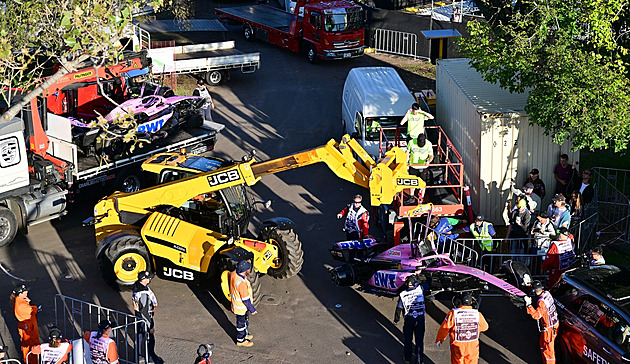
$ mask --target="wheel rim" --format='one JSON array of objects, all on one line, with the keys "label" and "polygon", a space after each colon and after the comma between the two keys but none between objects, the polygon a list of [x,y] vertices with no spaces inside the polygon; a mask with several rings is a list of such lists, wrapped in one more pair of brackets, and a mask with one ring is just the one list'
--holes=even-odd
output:
[{"label": "wheel rim", "polygon": [[315,59],[315,52],[313,48],[310,48],[308,54],[309,60],[312,61]]},{"label": "wheel rim", "polygon": [[210,83],[217,84],[221,81],[221,73],[218,71],[214,71],[210,73],[209,78]]},{"label": "wheel rim", "polygon": [[246,27],[245,30],[245,38],[247,39],[251,39],[252,33],[251,34],[251,29],[248,27]]},{"label": "wheel rim", "polygon": [[231,301],[231,298],[229,292],[229,276],[230,272],[229,270],[225,270],[221,272],[220,277],[220,285],[221,291],[225,298],[229,301]]},{"label": "wheel rim", "polygon": [[121,188],[122,192],[128,193],[135,192],[140,190],[140,180],[138,176],[132,175],[127,177],[122,181]]},{"label": "wheel rim", "polygon": [[284,263],[285,257],[283,256],[283,252],[281,247],[279,243],[274,239],[269,238],[268,243],[272,244],[278,248],[278,257],[271,262],[270,264],[270,268],[275,269],[279,269]]},{"label": "wheel rim", "polygon": [[117,259],[115,264],[114,269],[115,274],[118,279],[125,282],[135,282],[137,278],[139,272],[146,270],[147,266],[146,260],[140,254],[136,253],[126,253]]},{"label": "wheel rim", "polygon": [[8,238],[10,231],[10,224],[9,220],[5,217],[0,217],[0,241],[2,241]]}]

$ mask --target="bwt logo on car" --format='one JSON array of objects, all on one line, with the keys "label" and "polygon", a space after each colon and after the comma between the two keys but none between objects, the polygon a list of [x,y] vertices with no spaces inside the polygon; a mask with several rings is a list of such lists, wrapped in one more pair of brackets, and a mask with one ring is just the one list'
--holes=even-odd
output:
[{"label": "bwt logo on car", "polygon": [[373,276],[375,286],[384,288],[389,289],[395,289],[397,288],[395,284],[395,282],[396,274],[392,273],[382,272],[376,272]]},{"label": "bwt logo on car", "polygon": [[240,179],[240,175],[237,169],[222,172],[214,175],[208,176],[208,181],[211,186],[215,186],[221,184],[230,183],[228,182],[236,181]]},{"label": "bwt logo on car", "polygon": [[140,125],[137,129],[138,132],[151,133],[153,133],[159,131],[163,126],[166,120],[162,119],[156,119],[158,120],[151,121]]}]

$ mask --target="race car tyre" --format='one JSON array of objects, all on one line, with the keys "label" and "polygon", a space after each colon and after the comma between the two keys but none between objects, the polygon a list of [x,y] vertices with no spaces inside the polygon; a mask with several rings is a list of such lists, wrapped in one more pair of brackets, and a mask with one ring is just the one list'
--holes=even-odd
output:
[{"label": "race car tyre", "polygon": [[102,277],[112,286],[122,291],[131,289],[133,285],[137,280],[138,273],[145,270],[151,271],[151,268],[148,251],[140,236],[134,235],[126,235],[118,237],[114,240],[99,261]]},{"label": "race car tyre", "polygon": [[261,233],[260,240],[276,245],[279,253],[277,264],[272,264],[268,270],[267,274],[275,278],[289,278],[294,276],[300,272],[303,264],[303,255],[302,244],[299,240],[297,235],[292,229],[286,230],[280,230],[276,227],[271,226],[264,229]]},{"label": "race car tyre", "polygon": [[5,207],[0,207],[0,247],[4,247],[8,245],[12,242],[16,235],[18,228],[17,229],[18,224],[17,219],[11,210]]},{"label": "race car tyre", "polygon": [[253,41],[254,39],[254,30],[251,25],[247,24],[246,24],[244,25],[243,26],[243,35],[246,41]]},{"label": "race car tyre", "polygon": [[202,126],[204,122],[204,120],[203,116],[199,113],[198,114],[192,115],[186,120],[186,127],[193,128],[198,128]]},{"label": "race car tyre", "polygon": [[210,71],[205,74],[205,79],[208,84],[211,85],[215,86],[220,84],[227,78],[225,72],[226,71],[222,71],[217,70],[213,71]]},{"label": "race car tyre", "polygon": [[[227,306],[230,306],[229,277],[234,265],[229,258],[222,258],[218,265],[217,279],[218,289],[220,295],[219,299]],[[250,283],[252,290],[252,304],[256,307],[262,298],[261,289],[260,275],[252,269],[247,277]]]}]

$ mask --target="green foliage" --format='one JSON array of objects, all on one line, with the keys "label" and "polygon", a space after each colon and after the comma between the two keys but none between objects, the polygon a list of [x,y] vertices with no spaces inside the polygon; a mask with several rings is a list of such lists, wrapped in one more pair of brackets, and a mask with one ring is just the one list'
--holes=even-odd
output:
[{"label": "green foliage", "polygon": [[[100,66],[117,62],[121,57],[122,49],[121,40],[125,35],[132,18],[132,10],[144,2],[137,2],[133,0],[58,0],[53,2],[46,0],[0,0],[0,86],[4,89],[19,88],[26,91],[25,102],[42,93],[47,86],[41,77],[51,76],[48,80],[53,83],[65,74],[90,65]],[[10,120],[19,110],[20,105],[17,105],[1,116],[3,121]],[[164,4],[164,0],[150,0],[149,4],[158,8]],[[4,91],[1,95],[10,103],[11,92]]]},{"label": "green foliage", "polygon": [[613,148],[617,151],[626,149],[630,140],[630,84],[628,80],[630,69],[628,26],[627,19],[630,12],[630,0],[521,0],[513,4],[504,0],[486,0],[484,7],[487,20],[476,20],[468,23],[469,38],[460,40],[460,45],[471,61],[472,67],[482,73],[487,81],[497,83],[513,92],[529,92],[527,111],[531,122],[541,125],[559,143],[570,138],[575,148]]}]

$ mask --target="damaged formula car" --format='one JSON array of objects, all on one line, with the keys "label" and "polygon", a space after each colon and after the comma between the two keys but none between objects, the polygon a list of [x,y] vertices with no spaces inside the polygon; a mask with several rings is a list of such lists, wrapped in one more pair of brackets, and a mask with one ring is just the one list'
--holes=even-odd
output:
[{"label": "damaged formula car", "polygon": [[502,293],[517,306],[523,307],[524,299],[531,283],[531,274],[525,265],[516,261],[507,261],[501,268],[501,274],[496,276],[475,268],[464,265],[455,264],[448,254],[437,254],[436,250],[428,240],[389,247],[373,238],[366,238],[361,240],[336,242],[329,251],[333,259],[345,263],[328,271],[333,282],[339,286],[357,286],[363,292],[395,298],[406,286],[406,281],[412,277],[421,282],[427,282],[430,288],[429,297],[444,291],[459,293],[465,292],[482,293]]},{"label": "damaged formula car", "polygon": [[[108,122],[104,124],[85,123],[77,119],[71,119],[75,144],[79,145],[83,153],[87,155],[100,155],[104,154],[111,158],[115,158],[130,153],[130,148],[134,143],[127,140],[129,132],[135,128],[136,147],[141,147],[164,140],[171,133],[181,126],[185,126],[190,128],[202,126],[204,121],[200,109],[205,102],[203,98],[195,96],[177,96],[165,97],[157,95],[152,95],[143,97],[127,100],[103,117]],[[132,120],[125,121],[126,116]]]}]

